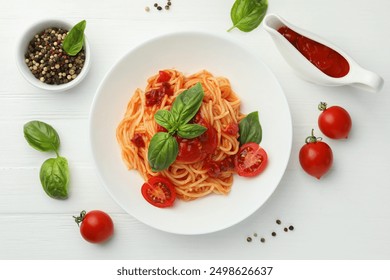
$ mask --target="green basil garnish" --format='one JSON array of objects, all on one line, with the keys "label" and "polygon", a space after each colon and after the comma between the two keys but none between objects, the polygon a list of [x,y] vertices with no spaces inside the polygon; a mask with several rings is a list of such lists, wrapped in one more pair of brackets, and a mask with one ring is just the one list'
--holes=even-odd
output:
[{"label": "green basil garnish", "polygon": [[198,124],[187,124],[196,114],[201,106],[204,95],[203,89],[200,83],[197,84],[178,95],[173,103],[170,111],[166,110],[158,110],[155,115],[156,122],[168,130],[168,132],[160,132],[154,135],[151,140],[148,149],[148,160],[151,167],[154,172],[158,172],[168,168],[176,159],[179,149],[177,141],[173,136],[175,134],[183,138],[190,139],[197,137],[204,133],[207,129],[207,128]]},{"label": "green basil garnish", "polygon": [[268,6],[268,0],[236,0],[231,9],[231,18],[233,25],[228,31],[228,32],[235,28],[237,28],[245,32],[249,32],[253,30],[259,26],[266,14]]},{"label": "green basil garnish", "polygon": [[179,95],[176,98],[172,105],[171,111],[174,117],[176,122],[180,125],[188,123],[196,114],[201,106],[204,94],[201,84],[197,83],[191,88],[184,91]]},{"label": "green basil garnish", "polygon": [[42,165],[40,171],[40,180],[43,188],[46,193],[51,197],[57,199],[66,199],[68,196],[69,172],[67,160],[63,157],[58,157],[56,158],[50,158],[45,161]]},{"label": "green basil garnish", "polygon": [[192,139],[201,135],[207,130],[207,128],[201,125],[197,124],[184,124],[179,127],[177,133],[180,137],[188,139]]},{"label": "green basil garnish", "polygon": [[66,199],[68,196],[69,170],[66,158],[59,156],[58,152],[60,144],[60,139],[58,134],[52,126],[46,123],[39,121],[30,121],[24,125],[24,136],[27,141],[33,148],[43,152],[51,151],[56,153],[57,157],[46,160],[42,165],[40,171],[40,179],[43,189],[50,197],[58,199]]},{"label": "green basil garnish", "polygon": [[239,126],[239,132],[240,136],[239,137],[240,145],[244,145],[246,143],[253,142],[259,144],[261,144],[260,143],[262,139],[262,128],[260,124],[259,119],[258,112],[256,111],[247,115],[245,118],[240,121]]},{"label": "green basil garnish", "polygon": [[53,127],[46,123],[39,121],[30,121],[24,125],[24,136],[27,141],[30,145],[32,147],[37,150],[45,152],[49,151],[53,151],[57,152],[59,148],[60,143],[60,139],[57,133]]},{"label": "green basil garnish", "polygon": [[154,116],[156,123],[165,128],[169,131],[172,129],[174,130],[178,128],[175,128],[175,121],[173,115],[170,111],[166,110],[158,110]]},{"label": "green basil garnish", "polygon": [[156,172],[161,171],[168,168],[176,159],[178,152],[178,144],[175,138],[168,133],[163,132],[159,132],[154,135],[151,140],[149,145],[148,154],[148,160],[151,166],[152,171]]},{"label": "green basil garnish", "polygon": [[84,31],[86,27],[86,22],[87,21],[83,20],[78,23],[69,31],[64,40],[62,46],[63,49],[68,55],[73,56],[77,55],[81,50],[83,48],[84,40]]}]

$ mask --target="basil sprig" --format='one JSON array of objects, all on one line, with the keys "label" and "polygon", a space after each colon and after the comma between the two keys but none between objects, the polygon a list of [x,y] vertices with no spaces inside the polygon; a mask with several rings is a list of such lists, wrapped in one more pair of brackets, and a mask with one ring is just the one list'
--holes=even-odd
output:
[{"label": "basil sprig", "polygon": [[240,136],[239,137],[240,145],[243,145],[250,142],[254,142],[258,144],[260,144],[260,143],[262,139],[262,128],[260,124],[259,119],[258,113],[259,112],[255,111],[246,116],[245,118],[240,121],[239,126],[239,132]]},{"label": "basil sprig", "polygon": [[200,83],[197,84],[178,95],[173,103],[170,111],[166,110],[158,110],[155,115],[155,121],[169,132],[159,132],[154,135],[151,140],[148,149],[148,160],[153,172],[158,172],[167,169],[176,159],[179,149],[177,141],[174,135],[176,134],[182,138],[191,139],[199,136],[205,132],[207,128],[198,124],[190,124],[188,123],[196,114],[201,106],[204,95],[203,89]]},{"label": "basil sprig", "polygon": [[57,156],[56,158],[48,158],[42,165],[40,171],[40,180],[43,188],[47,195],[53,198],[60,199],[66,199],[68,196],[68,191],[69,177],[70,179],[68,164],[66,158],[60,156],[58,151],[60,144],[60,139],[58,134],[54,128],[48,124],[40,121],[30,121],[24,125],[24,136],[30,146],[37,150],[44,152],[55,152]]},{"label": "basil sprig", "polygon": [[87,21],[83,20],[78,23],[69,31],[64,40],[62,46],[63,49],[68,55],[73,56],[77,55],[81,50],[83,46],[84,42],[84,31],[86,27],[86,22]]},{"label": "basil sprig", "polygon": [[253,30],[258,27],[264,18],[266,14],[268,6],[268,0],[236,0],[231,9],[231,18],[233,25],[228,31],[228,32],[235,28],[245,32],[249,32]]}]

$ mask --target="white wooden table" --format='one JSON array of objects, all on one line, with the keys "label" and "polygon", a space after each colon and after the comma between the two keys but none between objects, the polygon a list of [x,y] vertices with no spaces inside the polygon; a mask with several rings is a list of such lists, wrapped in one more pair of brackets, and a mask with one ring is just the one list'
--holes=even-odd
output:
[{"label": "white wooden table", "polygon": [[[363,66],[381,75],[385,81],[383,91],[375,94],[348,87],[331,88],[314,85],[299,79],[277,51],[270,37],[261,27],[247,34],[234,29],[230,35],[255,52],[274,72],[285,92],[291,111],[294,131],[291,157],[285,174],[276,191],[263,207],[243,222],[220,232],[196,236],[183,236],[161,232],[141,223],[122,210],[111,198],[100,183],[93,164],[88,139],[88,122],[90,106],[98,85],[109,68],[128,50],[157,35],[178,31],[191,30],[224,33],[231,26],[230,9],[234,0],[205,1],[172,0],[171,10],[158,12],[153,8],[154,1],[139,0],[91,1],[1,0],[0,19],[0,252],[0,259],[390,259],[390,144],[390,102],[389,87],[390,71],[389,2],[385,0],[361,0],[295,1],[269,0],[269,13],[277,13],[296,25],[309,29],[341,47]],[[86,31],[92,49],[92,67],[86,79],[76,88],[64,93],[43,92],[29,85],[17,70],[15,59],[15,48],[18,37],[32,22],[47,17],[67,19],[75,23],[84,18],[88,23]],[[353,117],[353,127],[349,140],[339,141],[326,139],[334,151],[334,165],[331,171],[319,181],[304,173],[298,162],[299,150],[312,128],[317,128],[317,104],[321,101],[345,107]],[[48,155],[36,151],[28,146],[23,136],[23,124],[35,118],[53,124],[59,133],[62,141],[61,153],[70,160],[72,177],[70,199],[63,201],[50,199],[42,190],[38,177],[40,165]],[[103,245],[89,244],[82,239],[72,216],[83,210],[101,209],[109,213],[115,222],[115,235],[111,241]],[[296,229],[292,232],[284,233],[282,227],[292,224]],[[245,239],[258,233],[258,237],[249,243]],[[259,241],[260,236],[266,236],[266,244]],[[282,226],[275,224],[275,219],[281,219]],[[278,235],[271,238],[271,231],[276,231]],[[143,10],[147,6],[151,7],[150,13]]]}]

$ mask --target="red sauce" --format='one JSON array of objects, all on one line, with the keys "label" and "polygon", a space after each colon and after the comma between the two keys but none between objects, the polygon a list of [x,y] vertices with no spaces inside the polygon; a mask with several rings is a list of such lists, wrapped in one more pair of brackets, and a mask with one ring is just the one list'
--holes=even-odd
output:
[{"label": "red sauce", "polygon": [[173,94],[173,90],[168,82],[163,82],[159,88],[149,90],[149,91],[145,93],[146,101],[146,106],[151,106],[149,107],[156,105],[160,105],[165,95],[171,96]]},{"label": "red sauce", "polygon": [[234,156],[230,156],[220,161],[215,161],[211,159],[211,157],[206,158],[205,163],[204,161],[203,169],[206,169],[209,176],[214,178],[218,178],[221,174],[227,171],[231,171],[235,169],[234,162]]},{"label": "red sauce", "polygon": [[320,70],[327,75],[335,78],[339,78],[344,76],[348,74],[349,70],[349,64],[347,60],[336,51],[322,44],[312,40],[296,32],[285,26],[282,27],[277,30],[281,34],[303,55],[314,65]]},{"label": "red sauce", "polygon": [[136,133],[131,141],[139,148],[143,148],[145,147],[145,143],[143,139],[141,134]]},{"label": "red sauce", "polygon": [[170,73],[163,71],[159,71],[159,76],[158,76],[156,81],[157,83],[161,83],[160,87],[156,88],[157,89],[152,89],[145,93],[146,97],[146,106],[149,106],[160,105],[165,95],[171,96],[173,94],[173,90],[169,82],[171,78],[171,77]]}]

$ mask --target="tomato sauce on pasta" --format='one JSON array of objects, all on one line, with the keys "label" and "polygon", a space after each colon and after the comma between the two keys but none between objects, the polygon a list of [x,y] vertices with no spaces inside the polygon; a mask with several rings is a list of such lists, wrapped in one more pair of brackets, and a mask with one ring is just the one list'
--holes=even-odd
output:
[{"label": "tomato sauce on pasta", "polygon": [[[240,100],[231,87],[229,80],[224,77],[217,77],[205,70],[186,76],[182,73],[174,69],[166,69],[149,78],[145,90],[136,89],[128,104],[123,118],[117,127],[116,136],[121,149],[122,157],[128,169],[134,169],[138,171],[145,181],[154,176],[162,176],[168,178],[175,187],[177,197],[187,201],[202,197],[211,193],[227,195],[232,187],[234,170],[229,167],[232,158],[238,151],[240,147],[238,139],[238,123],[245,115],[240,112]],[[161,128],[156,122],[154,118],[155,113],[161,109],[169,110],[176,97],[185,90],[200,82],[204,91],[204,97],[196,118],[201,119],[214,134],[215,144],[204,142],[202,151],[208,154],[199,161],[188,163],[177,160],[167,169],[159,172],[153,172],[148,161],[148,147],[151,139]],[[215,146],[212,150],[210,146]],[[196,157],[197,153],[192,153]]]}]

